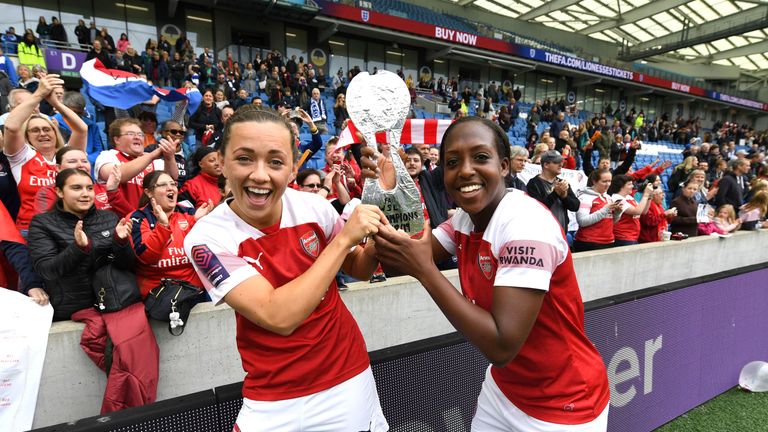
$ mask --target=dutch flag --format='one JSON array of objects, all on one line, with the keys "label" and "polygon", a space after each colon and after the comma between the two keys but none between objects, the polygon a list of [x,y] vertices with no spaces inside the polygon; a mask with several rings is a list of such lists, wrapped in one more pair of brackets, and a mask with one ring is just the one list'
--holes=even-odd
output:
[{"label": "dutch flag", "polygon": [[181,88],[171,90],[152,86],[143,78],[131,73],[120,70],[107,68],[97,58],[83,63],[80,72],[81,78],[88,83],[88,92],[91,97],[103,105],[120,109],[128,109],[150,99],[155,95],[161,99],[168,102],[188,101],[187,111],[194,113],[198,108],[202,98],[200,92],[196,89]]}]

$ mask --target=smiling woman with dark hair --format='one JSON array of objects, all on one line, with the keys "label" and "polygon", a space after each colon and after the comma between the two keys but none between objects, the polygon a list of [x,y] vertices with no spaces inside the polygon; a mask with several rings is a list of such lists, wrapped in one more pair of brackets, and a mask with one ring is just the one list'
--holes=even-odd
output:
[{"label": "smiling woman with dark hair", "polygon": [[[385,224],[374,237],[376,253],[386,270],[392,268],[414,277],[421,283],[452,324],[491,361],[479,398],[472,426],[472,431],[606,431],[609,397],[607,374],[600,355],[585,334],[583,306],[568,244],[558,222],[545,207],[522,192],[505,188],[504,178],[508,171],[510,150],[507,136],[499,126],[487,119],[467,117],[452,124],[445,133],[440,148],[446,190],[460,210],[434,231],[426,229],[421,239],[413,239]],[[461,292],[433,264],[451,257],[457,257]],[[372,173],[378,167],[365,157],[366,173]],[[380,172],[389,175],[391,169],[381,160]]]},{"label": "smiling woman with dark hair", "polygon": [[93,181],[88,173],[75,168],[61,170],[56,179],[56,192],[58,199],[53,209],[46,213],[35,215],[30,225],[28,243],[35,270],[45,280],[45,288],[54,309],[54,321],[71,319],[72,314],[80,310],[90,308],[96,303],[91,279],[99,265],[103,265],[106,256],[112,253],[123,268],[132,270],[133,256],[128,239],[131,228],[131,220],[121,219],[111,211],[99,210],[94,206],[94,196]]},{"label": "smiling woman with dark hair", "polygon": [[381,408],[363,337],[354,319],[341,300],[334,279],[340,268],[357,279],[368,279],[376,266],[369,248],[363,249],[359,244],[364,237],[374,234],[386,220],[378,207],[358,205],[345,224],[326,198],[288,188],[297,169],[294,157],[295,138],[287,120],[271,110],[240,110],[227,123],[221,148],[223,172],[231,187],[233,197],[215,208],[212,213],[199,221],[185,241],[185,248],[214,303],[226,303],[234,310],[237,321],[237,346],[247,373],[243,386],[243,403],[234,428],[242,431],[272,430],[313,431],[319,430],[383,432],[389,430]]}]

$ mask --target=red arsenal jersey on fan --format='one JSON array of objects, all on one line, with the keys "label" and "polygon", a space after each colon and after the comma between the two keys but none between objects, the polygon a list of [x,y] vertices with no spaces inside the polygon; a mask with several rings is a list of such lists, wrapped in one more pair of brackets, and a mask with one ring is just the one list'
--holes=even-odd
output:
[{"label": "red arsenal jersey on fan", "polygon": [[640,215],[635,215],[635,216],[624,213],[627,209],[637,207],[638,204],[632,195],[623,196],[616,194],[612,197],[614,200],[621,199],[622,201],[622,212],[621,216],[614,224],[614,236],[616,240],[634,241],[638,241],[641,227],[640,224]]},{"label": "red arsenal jersey on fan", "polygon": [[35,214],[35,196],[40,188],[54,184],[56,175],[55,165],[55,161],[48,161],[38,152],[33,149],[29,145],[25,145],[20,152],[15,155],[9,155],[8,158],[11,165],[12,172],[17,184],[21,205],[16,220],[16,226],[19,230],[28,229],[30,221]]},{"label": "red arsenal jersey on fan", "polygon": [[170,215],[168,227],[160,226],[149,204],[143,208],[136,211],[130,216],[133,222],[131,240],[135,254],[140,264],[136,269],[136,278],[143,299],[149,291],[160,285],[160,279],[165,278],[183,280],[195,286],[202,286],[201,282],[184,251],[184,239],[196,222],[194,215],[194,209],[186,209],[179,207]]},{"label": "red arsenal jersey on fan", "polygon": [[494,287],[514,287],[547,291],[537,318],[526,341],[513,361],[503,367],[492,367],[491,372],[493,379],[508,399],[523,412],[542,421],[563,424],[581,424],[595,419],[609,403],[609,391],[606,371],[600,354],[584,333],[583,305],[568,245],[557,222],[546,207],[519,191],[509,191],[500,203],[485,231],[476,232],[468,214],[461,210],[435,230],[434,235],[447,251],[457,256],[462,292],[467,299],[488,311],[492,310]]},{"label": "red arsenal jersey on fan", "polygon": [[[126,200],[134,209],[137,208],[143,191],[142,184],[144,177],[148,174],[156,170],[164,170],[164,160],[158,159],[151,163],[141,172],[134,177],[122,183],[120,187]],[[107,164],[114,163],[122,164],[131,161],[136,158],[130,157],[119,151],[113,149],[102,151],[96,159],[94,166],[94,172],[97,176],[103,166]]]},{"label": "red arsenal jersey on fan", "polygon": [[[585,226],[579,226],[575,239],[579,241],[600,244],[608,244],[614,242],[613,226],[614,218],[612,214],[608,213],[599,221],[593,225]],[[607,205],[612,203],[611,198],[604,194],[597,195],[593,192],[589,193],[582,192],[579,197],[580,203],[580,207],[579,211],[585,211],[589,214],[595,213]]]},{"label": "red arsenal jersey on fan", "polygon": [[[329,202],[318,195],[286,189],[282,197],[282,215],[278,230],[265,233],[244,222],[231,209],[228,200],[199,221],[185,239],[184,246],[213,302],[220,303],[228,292],[245,281],[256,276],[262,276],[277,290],[307,270],[344,224]],[[247,376],[243,386],[243,396],[251,400],[270,401],[289,399],[313,394],[341,383],[363,372],[370,364],[363,338],[356,322],[341,300],[334,280],[330,285],[324,298],[304,322],[289,336],[282,336],[259,327],[237,312],[237,344]]]}]

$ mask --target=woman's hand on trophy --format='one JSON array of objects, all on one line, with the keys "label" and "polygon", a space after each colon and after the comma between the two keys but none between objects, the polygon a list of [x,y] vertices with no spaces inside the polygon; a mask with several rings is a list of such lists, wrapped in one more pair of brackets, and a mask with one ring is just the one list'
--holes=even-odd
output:
[{"label": "woman's hand on trophy", "polygon": [[394,188],[396,184],[396,180],[395,169],[391,159],[386,158],[369,146],[364,146],[361,150],[361,172],[363,178],[375,178],[379,180],[380,187],[385,190],[390,190]]}]

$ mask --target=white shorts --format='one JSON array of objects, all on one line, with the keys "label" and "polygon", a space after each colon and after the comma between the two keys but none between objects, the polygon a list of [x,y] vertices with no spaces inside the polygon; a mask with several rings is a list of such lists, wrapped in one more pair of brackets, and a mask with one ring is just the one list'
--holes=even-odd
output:
[{"label": "white shorts", "polygon": [[551,423],[539,420],[526,414],[514,405],[503,393],[495,382],[491,375],[489,366],[478,400],[476,412],[471,425],[472,432],[594,432],[606,432],[609,407],[608,405],[599,416],[589,423],[574,425],[567,425]]},{"label": "white shorts", "polygon": [[369,366],[365,371],[350,379],[326,390],[306,396],[278,401],[256,401],[245,398],[233,431],[252,432],[268,431],[273,432],[333,431],[356,432],[360,431],[385,432],[390,429],[382,411],[374,379]]}]

